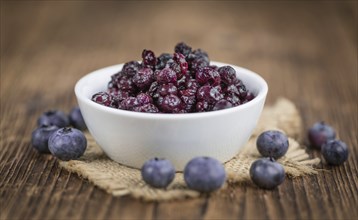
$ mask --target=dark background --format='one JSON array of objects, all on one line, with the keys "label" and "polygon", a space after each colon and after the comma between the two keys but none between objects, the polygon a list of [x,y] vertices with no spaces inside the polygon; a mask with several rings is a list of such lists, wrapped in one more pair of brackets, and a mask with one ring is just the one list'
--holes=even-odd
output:
[{"label": "dark background", "polygon": [[[176,1],[171,2],[97,1],[1,1],[1,85],[0,210],[0,218],[42,219],[47,218],[129,218],[133,219],[152,218],[230,219],[241,218],[256,219],[260,218],[311,219],[349,219],[357,217],[358,192],[357,179],[357,84],[357,1],[351,1]],[[341,139],[350,146],[350,158],[342,167],[319,166],[330,171],[322,171],[318,175],[286,180],[279,188],[273,191],[265,191],[249,186],[232,187],[230,195],[202,197],[198,199],[165,203],[147,203],[127,197],[119,198],[113,197],[84,180],[59,168],[55,159],[50,156],[39,155],[30,145],[30,137],[38,116],[45,111],[54,107],[68,112],[76,103],[73,88],[78,79],[89,72],[106,66],[139,59],[143,48],[152,49],[158,55],[163,52],[172,52],[175,44],[183,40],[194,48],[202,48],[208,52],[212,60],[235,64],[256,71],[267,80],[269,87],[267,105],[283,95],[294,101],[302,114],[304,128],[308,127],[318,120],[323,120],[335,127]],[[318,152],[308,150],[312,156],[321,156]]]}]

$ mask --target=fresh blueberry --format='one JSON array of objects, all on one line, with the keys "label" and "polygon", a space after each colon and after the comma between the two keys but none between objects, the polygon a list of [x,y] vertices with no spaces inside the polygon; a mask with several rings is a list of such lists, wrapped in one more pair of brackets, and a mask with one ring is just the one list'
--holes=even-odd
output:
[{"label": "fresh blueberry", "polygon": [[65,127],[70,125],[70,123],[67,115],[63,112],[59,110],[51,110],[44,113],[39,117],[37,122],[38,126],[45,125],[55,125],[59,127]]},{"label": "fresh blueberry", "polygon": [[76,159],[82,156],[86,149],[87,145],[87,141],[84,135],[80,130],[74,128],[66,127],[61,129],[60,129],[55,132],[49,137],[48,146],[51,153],[55,156],[61,160],[66,161]]},{"label": "fresh blueberry", "polygon": [[54,125],[46,126],[47,125],[42,125],[42,126],[36,129],[32,132],[32,138],[31,143],[32,141],[32,146],[36,149],[41,153],[50,153],[49,149],[48,148],[48,142],[49,138],[51,135],[52,134],[60,128]]},{"label": "fresh blueberry", "polygon": [[328,141],[322,145],[321,150],[321,152],[327,163],[331,165],[340,165],[344,163],[348,158],[349,153],[347,145],[343,142],[339,140],[330,140]]},{"label": "fresh blueberry", "polygon": [[87,128],[87,127],[84,120],[81,112],[79,108],[80,107],[74,107],[71,111],[69,115],[69,119],[72,126],[80,130],[86,130]]},{"label": "fresh blueberry", "polygon": [[163,159],[155,158],[149,160],[145,162],[141,169],[141,174],[144,181],[149,185],[156,188],[165,188],[173,181],[175,174],[175,169],[171,162],[169,160]]},{"label": "fresh blueberry", "polygon": [[225,169],[221,163],[217,160],[213,158],[207,157],[196,157],[189,161],[184,170],[184,179],[186,183],[189,188],[201,192],[210,192],[218,189],[224,184],[226,177]]},{"label": "fresh blueberry", "polygon": [[285,178],[285,173],[284,169],[282,165],[272,160],[265,158],[264,158],[256,160],[251,166],[250,169],[250,175],[251,179],[258,187],[266,189],[272,189],[283,183],[283,182]]},{"label": "fresh blueberry", "polygon": [[289,142],[287,136],[281,132],[280,131],[270,130],[271,131],[266,131],[260,134],[258,138],[257,137],[256,145],[259,152],[262,156],[267,157],[272,157],[276,159],[282,157],[287,151],[289,146]]},{"label": "fresh blueberry", "polygon": [[335,139],[336,135],[335,130],[329,125],[323,122],[317,122],[309,129],[308,134],[308,138],[310,142],[311,146],[316,147],[314,148],[320,149],[323,144],[329,140],[331,140]]}]

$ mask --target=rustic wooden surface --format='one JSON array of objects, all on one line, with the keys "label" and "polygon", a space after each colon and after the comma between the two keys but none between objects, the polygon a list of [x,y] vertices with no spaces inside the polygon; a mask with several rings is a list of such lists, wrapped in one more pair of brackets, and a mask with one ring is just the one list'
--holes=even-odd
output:
[{"label": "rustic wooden surface", "polygon": [[[243,219],[358,219],[357,122],[357,1],[316,1],[262,2],[258,1],[222,2],[167,2],[59,1],[1,1],[1,133],[0,162],[0,219],[7,219]],[[302,113],[305,128],[318,120],[325,120],[337,129],[340,137],[350,146],[350,156],[348,162],[339,167],[319,166],[326,169],[315,176],[287,180],[276,190],[266,191],[247,185],[231,187],[227,195],[203,197],[191,200],[160,203],[147,203],[128,197],[112,197],[85,180],[58,167],[57,161],[53,157],[38,154],[30,145],[30,137],[38,116],[45,110],[56,108],[68,111],[76,104],[73,88],[76,81],[90,71],[106,66],[139,58],[143,48],[152,49],[158,53],[171,50],[178,41],[184,41],[196,48],[203,48],[209,52],[211,59],[243,66],[258,72],[267,80],[270,88],[267,103],[271,103],[279,96],[288,97],[296,103]],[[311,155],[320,156],[318,152],[309,150]]]}]

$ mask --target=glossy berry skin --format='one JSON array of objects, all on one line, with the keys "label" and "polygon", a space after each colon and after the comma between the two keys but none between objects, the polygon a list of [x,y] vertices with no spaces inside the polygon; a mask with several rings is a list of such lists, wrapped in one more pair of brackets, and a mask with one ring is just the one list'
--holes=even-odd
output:
[{"label": "glossy berry skin", "polygon": [[86,149],[87,145],[87,141],[84,135],[80,130],[73,128],[66,127],[60,129],[55,132],[49,137],[48,146],[50,151],[53,155],[61,160],[65,161],[77,159],[82,156]]},{"label": "glossy berry skin", "polygon": [[133,111],[138,112],[153,113],[158,113],[159,111],[157,107],[153,104],[151,103],[147,103],[149,104],[146,104],[139,106],[133,108]]},{"label": "glossy berry skin", "polygon": [[49,138],[51,135],[52,134],[60,128],[54,125],[46,126],[47,125],[42,125],[42,126],[36,129],[32,132],[32,136],[31,143],[32,141],[32,146],[41,153],[50,153],[49,149],[48,148],[48,142]]},{"label": "glossy berry skin", "polygon": [[252,164],[249,171],[251,179],[258,187],[265,189],[273,189],[279,185],[282,184],[285,178],[285,173],[284,169],[282,165],[272,160],[265,158],[261,158],[263,159],[259,159],[252,163]]},{"label": "glossy berry skin", "polygon": [[173,180],[175,176],[175,169],[171,162],[169,160],[163,159],[154,158],[149,160],[145,162],[141,169],[141,171],[142,179],[149,185],[155,188],[166,188]]},{"label": "glossy berry skin", "polygon": [[79,108],[80,107],[74,107],[71,111],[69,115],[69,119],[72,126],[80,130],[86,130],[87,128],[87,127],[84,120],[81,112]]},{"label": "glossy berry skin", "polygon": [[308,138],[311,145],[312,146],[318,149],[320,149],[323,144],[329,140],[331,140],[335,139],[336,135],[336,133],[334,129],[329,125],[323,122],[317,122],[309,129],[308,134]]},{"label": "glossy berry skin", "polygon": [[287,136],[283,133],[279,131],[274,130],[271,130],[261,133],[257,139],[256,144],[258,150],[261,155],[265,157],[272,157],[276,159],[281,157],[286,154],[287,151],[289,146],[289,142]]},{"label": "glossy berry skin", "polygon": [[343,142],[339,140],[330,140],[328,141],[322,145],[321,150],[321,152],[327,163],[331,165],[340,165],[344,163],[348,158],[349,153],[347,145]]},{"label": "glossy berry skin", "polygon": [[189,161],[184,170],[184,179],[186,183],[189,188],[197,191],[207,193],[218,189],[224,184],[226,177],[224,166],[217,160],[213,158],[209,157],[196,157]]},{"label": "glossy berry skin", "polygon": [[218,71],[221,77],[221,80],[224,84],[229,85],[233,84],[236,79],[236,73],[235,69],[229,66],[223,66],[218,69]]},{"label": "glossy berry skin", "polygon": [[51,125],[55,125],[59,127],[65,127],[70,125],[70,122],[67,115],[63,112],[59,110],[51,110],[44,113],[38,118],[37,122],[38,126],[46,125],[45,126]]}]

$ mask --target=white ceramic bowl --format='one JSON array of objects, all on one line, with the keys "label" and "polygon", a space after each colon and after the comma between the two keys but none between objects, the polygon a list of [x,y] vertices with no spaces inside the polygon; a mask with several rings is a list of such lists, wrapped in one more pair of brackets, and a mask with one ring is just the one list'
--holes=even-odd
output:
[{"label": "white ceramic bowl", "polygon": [[106,107],[91,101],[92,95],[100,91],[105,91],[111,75],[122,69],[123,64],[116,65],[97,70],[85,76],[78,81],[75,87],[75,91],[80,108],[89,131],[102,149],[112,160],[131,167],[140,168],[146,160],[156,157],[169,159],[175,166],[177,170],[183,170],[187,162],[195,156],[212,156],[222,162],[226,162],[237,154],[242,146],[247,142],[255,127],[262,111],[268,90],[266,81],[255,73],[249,70],[229,64],[211,62],[211,64],[219,66],[229,65],[235,68],[238,77],[256,97],[248,103],[228,109],[210,112],[181,114],[160,114],[142,113],[127,111]]}]

